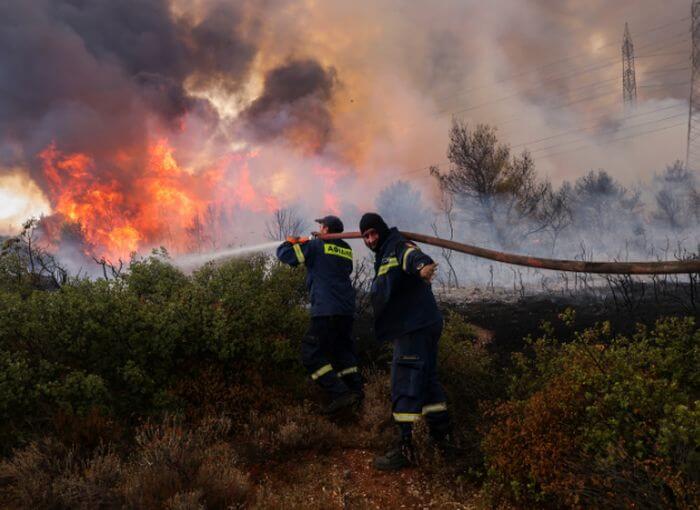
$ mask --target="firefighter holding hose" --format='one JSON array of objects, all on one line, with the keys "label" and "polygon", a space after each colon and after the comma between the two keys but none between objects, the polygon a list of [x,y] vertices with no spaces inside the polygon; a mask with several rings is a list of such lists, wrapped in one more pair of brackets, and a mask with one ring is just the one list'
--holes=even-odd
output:
[{"label": "firefighter holding hose", "polygon": [[[319,238],[308,238],[288,237],[277,249],[277,256],[280,261],[292,266],[304,265],[307,269],[306,284],[310,294],[311,314],[310,326],[302,341],[301,352],[302,362],[310,376],[330,397],[330,403],[322,410],[325,415],[333,415],[357,407],[364,397],[362,379],[359,373],[352,334],[355,306],[355,292],[350,280],[353,267],[352,248],[343,240],[325,241]],[[337,216],[326,216],[316,220],[320,225],[320,234],[341,233],[345,229],[342,222]]]},{"label": "firefighter holding hose", "polygon": [[437,367],[438,341],[442,332],[443,320],[436,303],[431,286],[437,264],[414,244],[408,241],[395,227],[390,229],[380,215],[368,212],[361,218],[360,229],[365,245],[375,253],[375,275],[371,290],[371,299],[375,316],[375,331],[378,342],[392,341],[394,349],[391,370],[391,392],[393,417],[398,426],[400,434],[398,444],[384,455],[375,457],[374,467],[381,470],[397,470],[412,464],[413,454],[411,443],[413,423],[422,417],[426,420],[432,440],[439,447],[446,447],[449,441],[450,425],[445,393],[438,380]]}]

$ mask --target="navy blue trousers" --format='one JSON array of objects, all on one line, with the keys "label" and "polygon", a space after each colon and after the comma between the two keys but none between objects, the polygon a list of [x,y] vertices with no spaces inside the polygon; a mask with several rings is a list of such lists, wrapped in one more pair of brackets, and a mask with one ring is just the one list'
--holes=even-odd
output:
[{"label": "navy blue trousers", "polygon": [[442,321],[433,325],[410,333],[394,340],[391,385],[393,418],[399,426],[403,438],[410,438],[413,423],[422,417],[426,420],[431,434],[436,439],[442,439],[449,431],[449,414],[447,410],[446,395],[438,379],[437,366],[438,343],[442,330]]},{"label": "navy blue trousers", "polygon": [[354,343],[352,336],[353,316],[334,316],[312,317],[310,326],[302,342],[301,351],[302,362],[311,378],[334,399],[341,395],[353,391],[363,396],[363,382],[359,372]]}]

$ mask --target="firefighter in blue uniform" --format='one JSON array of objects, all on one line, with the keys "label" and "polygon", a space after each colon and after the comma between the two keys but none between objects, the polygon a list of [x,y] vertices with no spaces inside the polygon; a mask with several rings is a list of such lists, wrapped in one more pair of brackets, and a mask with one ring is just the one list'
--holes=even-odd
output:
[{"label": "firefighter in blue uniform", "polygon": [[391,372],[391,392],[393,417],[400,431],[399,443],[384,455],[375,457],[374,467],[383,470],[398,470],[410,464],[413,456],[411,444],[412,427],[414,422],[422,417],[426,420],[432,439],[438,447],[447,443],[450,430],[450,422],[445,393],[438,380],[437,369],[438,341],[442,332],[443,320],[436,303],[430,283],[434,275],[437,264],[414,244],[406,240],[395,227],[390,229],[377,213],[367,213],[361,218],[360,229],[364,242],[375,254],[375,275],[371,290],[371,299],[375,316],[375,332],[378,342],[392,341],[394,348]]},{"label": "firefighter in blue uniform", "polygon": [[[353,264],[352,248],[343,240],[324,241],[318,238],[307,239],[288,238],[277,248],[277,256],[280,261],[293,266],[303,265],[307,268],[306,285],[310,294],[311,314],[310,326],[302,341],[301,352],[302,362],[310,376],[330,397],[330,402],[323,410],[324,414],[333,415],[343,410],[357,406],[364,396],[362,379],[359,373],[352,335],[355,306],[355,292],[350,280]],[[320,223],[320,234],[344,232],[343,222],[337,216],[327,216],[314,221]]]}]

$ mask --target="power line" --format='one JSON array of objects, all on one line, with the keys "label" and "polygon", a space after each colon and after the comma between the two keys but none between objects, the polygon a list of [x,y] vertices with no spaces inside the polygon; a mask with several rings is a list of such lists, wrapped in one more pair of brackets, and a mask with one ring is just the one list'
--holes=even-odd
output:
[{"label": "power line", "polygon": [[686,66],[686,67],[671,69],[665,68],[667,69],[663,69],[648,71],[646,71],[642,74],[646,75],[662,73],[668,73],[675,72],[686,71],[690,70],[690,67]]},{"label": "power line", "polygon": [[[522,97],[522,93],[526,91],[537,87],[532,86],[524,89],[511,95],[492,100],[460,110],[453,111],[449,112],[455,114],[476,110],[489,105],[497,104],[509,99]],[[596,83],[588,84],[588,85],[571,89],[563,93],[554,96],[562,96],[573,91],[584,90],[590,88],[598,88],[601,84],[619,80],[618,77]],[[445,113],[448,111],[443,111],[439,113]],[[570,75],[566,78],[573,76],[574,75]]]},{"label": "power line", "polygon": [[[666,126],[633,134],[626,136],[597,143],[586,143],[582,146],[548,154],[543,154],[537,155],[535,159],[541,158],[546,159],[559,155],[578,151],[588,147],[605,145],[631,139],[680,126],[685,123],[678,123],[670,126]],[[433,167],[439,168],[446,164],[451,163],[451,160],[444,160],[437,163],[394,174],[386,181],[399,179],[405,177],[429,170]],[[616,131],[624,133],[626,130],[636,128],[644,125],[653,124],[681,116],[686,115],[683,113],[652,121],[636,124]],[[549,148],[562,146],[571,143],[586,141],[588,139],[579,139],[549,147]],[[431,177],[431,174],[425,174],[416,178],[422,179]],[[532,151],[533,154],[538,151]],[[538,150],[544,150],[544,148]]]},{"label": "power line", "polygon": [[[631,139],[648,134],[669,129],[682,125],[682,123],[650,130],[644,131],[626,136],[596,143],[586,143],[582,146],[548,154],[538,154],[535,159],[541,158],[548,159],[555,156],[584,149],[593,146],[605,145]],[[429,170],[432,167],[439,167],[452,162],[449,160],[444,160],[436,163],[391,175],[391,179],[399,178],[412,175]],[[679,113],[659,119],[639,123],[619,129],[609,131],[620,133],[646,125],[653,124],[680,117],[685,114]],[[534,150],[531,154],[573,143],[584,142],[590,140],[586,138],[581,138],[559,144]],[[653,111],[635,115],[635,117],[640,117],[661,111],[679,107],[681,105],[674,105],[672,106],[658,109]],[[527,142],[514,146],[510,146],[511,149],[519,147],[531,142]],[[420,178],[430,177],[430,174],[420,176]]]},{"label": "power line", "polygon": [[646,131],[629,136],[621,138],[616,139],[612,139],[601,143],[589,144],[576,148],[550,154],[539,156],[545,158],[550,158],[555,156],[577,151],[596,145],[594,146],[606,145],[617,142],[631,139],[648,134],[654,133],[670,129],[681,126],[685,125],[685,121],[668,126],[659,128],[652,130]]},{"label": "power line", "polygon": [[[602,94],[586,97],[588,98],[579,98],[557,105],[549,105],[545,107],[551,112],[569,106],[607,97],[611,98],[618,97],[618,90],[613,90]],[[502,126],[507,125],[529,116],[527,115],[520,114],[506,118],[497,124],[497,127],[501,128]],[[610,110],[610,105],[604,107],[608,111]],[[601,107],[592,111],[597,111],[603,108],[603,105]],[[607,101],[604,103],[612,103],[611,101]]]},{"label": "power line", "polygon": [[[610,117],[610,111],[611,107],[618,103],[616,98],[612,101],[606,101],[598,107],[592,110],[588,110],[587,113],[593,113],[606,112],[601,115],[596,115],[592,118],[594,122],[602,120]],[[498,126],[499,128],[506,124],[510,124],[525,117],[523,116],[517,116],[509,119],[505,122],[500,123]],[[606,95],[613,98],[613,96],[617,97],[618,92],[614,91]],[[684,106],[678,104],[671,106],[674,108],[679,108]],[[510,136],[507,131],[502,133],[505,138],[506,137]]]},{"label": "power line", "polygon": [[[599,125],[599,122],[591,122],[587,126],[542,138],[519,143],[511,146],[511,149],[532,145],[564,136],[588,130]],[[624,120],[652,115],[652,114],[671,109],[684,108],[684,106],[676,104],[647,112],[630,115],[616,120]],[[608,115],[599,116],[597,120],[608,117]]]},{"label": "power line", "polygon": [[[549,62],[510,76],[496,80],[490,84],[471,87],[456,94],[451,94],[438,99],[439,102],[479,90],[486,89],[498,84],[508,82],[520,77],[548,68],[561,63],[585,56],[591,57],[588,52],[583,52]],[[684,21],[691,17],[687,16],[682,18],[669,22],[647,30],[639,31],[640,37],[668,27]],[[612,42],[600,47],[598,50],[619,44],[616,42]],[[655,45],[658,41],[653,42]],[[645,46],[643,44],[640,49]],[[671,37],[677,37],[675,35]]]},{"label": "power line", "polygon": [[[643,122],[623,127],[622,129],[610,128],[602,131],[598,134],[607,134],[623,132],[632,129],[645,125],[654,124],[675,118],[686,115],[682,112],[662,118]],[[544,151],[587,140],[587,138],[580,138],[536,149],[530,152],[534,154]]]},{"label": "power line", "polygon": [[[446,109],[438,111],[437,114],[447,113],[458,114],[476,110],[486,106],[497,104],[506,100],[514,98],[520,98],[524,92],[542,87],[541,83],[524,88],[512,94],[491,100],[475,105],[457,110],[452,110]],[[584,68],[568,74],[550,79],[546,76],[542,81],[546,81],[550,84],[571,78],[582,74],[606,68],[620,63],[618,59],[612,59],[604,63]],[[643,58],[656,57],[664,55],[683,54],[687,52],[675,52],[663,54],[637,56],[636,58]],[[617,78],[589,85],[596,86],[600,83],[617,80]],[[576,90],[584,89],[590,86],[586,86],[575,89]]]},{"label": "power line", "polygon": [[[550,105],[546,106],[550,111],[560,109],[569,106],[606,97],[612,97],[617,95],[618,91],[612,91],[608,93],[598,94],[584,98],[573,98],[572,100],[556,105]],[[664,87],[680,87],[688,82],[676,83],[666,84],[660,83],[648,85],[642,85],[637,87],[646,89]],[[498,128],[521,119],[525,116],[519,113],[518,115],[512,116],[498,123]],[[592,111],[596,112],[604,109],[609,111],[609,106],[602,106]],[[606,80],[606,82],[615,81],[619,78],[615,78],[610,80]],[[582,89],[588,87],[580,87]],[[608,102],[612,103],[612,101],[605,101]]]},{"label": "power line", "polygon": [[653,58],[666,56],[679,55],[686,55],[688,52],[685,50],[681,51],[679,51],[663,53],[651,54],[646,55],[642,55],[635,58]]},{"label": "power line", "polygon": [[[679,44],[686,42],[690,40],[687,29],[682,32],[673,35],[668,37],[645,43],[639,45],[638,49],[648,51],[652,48],[652,51],[655,51],[662,47],[672,47]],[[669,42],[675,39],[680,39],[675,42]],[[657,48],[653,48],[656,46],[658,46]],[[667,44],[660,44],[665,43]]]},{"label": "power line", "polygon": [[669,87],[686,86],[690,84],[690,80],[682,82],[674,83],[660,83],[656,84],[640,85],[639,88],[650,88]]}]

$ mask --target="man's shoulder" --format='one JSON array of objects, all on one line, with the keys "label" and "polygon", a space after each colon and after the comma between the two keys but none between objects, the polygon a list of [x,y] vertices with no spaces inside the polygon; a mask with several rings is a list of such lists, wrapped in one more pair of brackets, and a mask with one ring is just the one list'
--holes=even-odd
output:
[{"label": "man's shoulder", "polygon": [[326,242],[321,239],[316,237],[313,237],[306,243],[309,249],[318,249],[322,250],[325,243]]},{"label": "man's shoulder", "polygon": [[350,245],[345,240],[341,239],[338,239],[333,242],[336,244],[336,245],[346,249],[352,249]]},{"label": "man's shoulder", "polygon": [[400,232],[396,231],[395,233],[388,238],[386,244],[384,252],[388,255],[389,254],[398,256],[400,254],[404,252],[407,248],[416,247],[416,245],[403,236]]}]

